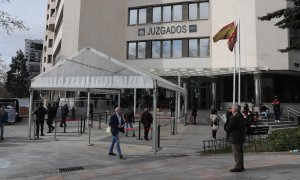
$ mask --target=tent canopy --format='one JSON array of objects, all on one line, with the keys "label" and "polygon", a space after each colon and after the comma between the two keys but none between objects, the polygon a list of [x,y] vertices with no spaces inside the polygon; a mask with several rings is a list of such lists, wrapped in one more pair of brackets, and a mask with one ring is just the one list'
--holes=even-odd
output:
[{"label": "tent canopy", "polygon": [[86,91],[90,89],[129,89],[138,88],[144,89],[146,88],[153,89],[157,81],[157,86],[186,94],[186,90],[156,75],[136,67],[124,63],[91,48],[84,48],[72,57],[59,62],[48,71],[41,74],[33,79],[32,78],[31,87],[34,90],[55,90],[78,91]]}]

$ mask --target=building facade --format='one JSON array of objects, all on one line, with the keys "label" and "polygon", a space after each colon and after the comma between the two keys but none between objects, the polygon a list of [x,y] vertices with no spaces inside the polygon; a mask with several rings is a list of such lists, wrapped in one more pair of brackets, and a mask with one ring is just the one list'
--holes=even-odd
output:
[{"label": "building facade", "polygon": [[40,74],[41,71],[40,71],[43,48],[43,40],[35,40],[25,39],[25,54],[24,52],[25,57],[28,61],[27,62],[27,68],[29,72],[29,79],[31,79],[36,76]]},{"label": "building facade", "polygon": [[[285,103],[300,103],[300,97],[300,56],[299,52],[281,53],[277,49],[285,48],[294,38],[299,38],[300,32],[292,30],[283,30],[274,26],[276,21],[264,22],[259,21],[257,17],[290,5],[284,0],[190,0],[90,0],[49,0],[47,11],[47,22],[43,56],[42,71],[46,71],[59,61],[71,56],[79,50],[89,46],[129,64],[140,67],[165,78],[175,83],[186,84],[188,92],[188,101],[189,107],[194,105],[201,109],[226,107],[233,100],[233,82],[234,62],[240,63],[241,80],[240,91],[240,102],[249,102],[257,106],[263,102],[271,102],[275,94]],[[228,50],[226,41],[221,41],[213,44],[212,38],[222,27],[234,21],[239,24],[240,40],[237,44],[237,53],[233,53]],[[165,101],[173,93],[160,89],[160,100]],[[235,91],[238,92],[238,84]]]}]

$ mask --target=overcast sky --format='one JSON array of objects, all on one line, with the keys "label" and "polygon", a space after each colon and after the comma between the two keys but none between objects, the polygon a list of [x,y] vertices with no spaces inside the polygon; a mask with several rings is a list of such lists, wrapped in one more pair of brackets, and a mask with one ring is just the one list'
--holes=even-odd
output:
[{"label": "overcast sky", "polygon": [[5,31],[0,28],[0,50],[1,58],[5,60],[8,65],[11,61],[11,57],[16,55],[16,51],[20,49],[24,51],[25,45],[25,39],[41,39],[45,36],[46,14],[47,0],[10,0],[10,3],[0,1],[0,10],[9,12],[13,17],[17,17],[25,22],[25,25],[31,29],[28,31],[16,31],[11,35],[7,35]]}]

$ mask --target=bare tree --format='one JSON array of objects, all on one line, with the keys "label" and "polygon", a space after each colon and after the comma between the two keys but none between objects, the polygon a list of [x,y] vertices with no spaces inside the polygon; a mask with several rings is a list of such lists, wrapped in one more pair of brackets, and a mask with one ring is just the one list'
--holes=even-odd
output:
[{"label": "bare tree", "polygon": [[[24,22],[16,17],[12,17],[12,15],[7,12],[0,10],[0,28],[3,28],[6,32],[7,34],[12,35],[10,34],[16,30],[21,30],[26,31],[24,30],[29,30],[29,28],[25,26]],[[6,2],[10,2],[10,0],[1,0],[2,3],[6,1]]]}]

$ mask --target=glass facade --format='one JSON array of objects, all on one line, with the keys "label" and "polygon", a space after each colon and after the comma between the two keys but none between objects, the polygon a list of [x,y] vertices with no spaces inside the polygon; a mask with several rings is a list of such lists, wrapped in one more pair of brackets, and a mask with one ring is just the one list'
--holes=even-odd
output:
[{"label": "glass facade", "polygon": [[134,42],[132,43],[128,43],[128,59],[136,59],[136,43]]},{"label": "glass facade", "polygon": [[202,2],[204,3],[199,3],[199,17],[201,20],[204,19],[209,19],[209,2]]},{"label": "glass facade", "polygon": [[164,6],[163,9],[163,22],[171,22],[172,18],[172,7],[170,6]]},{"label": "glass facade", "polygon": [[137,9],[131,9],[129,12],[129,25],[133,25],[137,24]]},{"label": "glass facade", "polygon": [[169,40],[167,41],[163,41],[163,56],[161,57],[166,58],[170,58],[171,56],[171,41]]},{"label": "glass facade", "polygon": [[138,59],[144,59],[146,56],[146,42],[138,42]]},{"label": "glass facade", "polygon": [[173,43],[173,57],[176,58],[182,57],[182,40],[174,40]]},{"label": "glass facade", "polygon": [[200,57],[209,57],[210,53],[210,45],[209,38],[202,38],[204,39],[200,39]]},{"label": "glass facade", "polygon": [[173,21],[182,21],[183,19],[182,12],[183,14],[182,9],[182,5],[174,5],[173,8]]},{"label": "glass facade", "polygon": [[197,20],[198,18],[198,3],[193,3],[189,4],[189,20]]},{"label": "glass facade", "polygon": [[198,55],[198,39],[190,39],[189,42],[189,57],[197,57]]},{"label": "glass facade", "polygon": [[139,24],[146,24],[147,14],[147,9],[145,8],[141,8],[143,9],[139,9]]},{"label": "glass facade", "polygon": [[152,58],[160,58],[161,50],[161,42],[159,41],[152,41]]},{"label": "glass facade", "polygon": [[161,13],[162,15],[161,10],[163,8],[159,7],[153,7],[153,17],[152,21],[153,23],[157,23],[161,22]]}]

